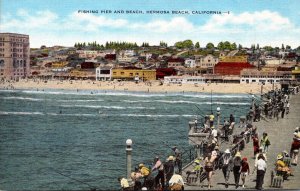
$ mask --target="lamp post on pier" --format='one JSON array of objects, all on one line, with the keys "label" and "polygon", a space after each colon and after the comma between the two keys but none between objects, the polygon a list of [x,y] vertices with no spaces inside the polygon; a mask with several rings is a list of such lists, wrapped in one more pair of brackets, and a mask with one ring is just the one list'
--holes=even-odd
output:
[{"label": "lamp post on pier", "polygon": [[129,180],[131,179],[131,175],[132,159],[132,141],[131,139],[127,139],[126,142],[126,155],[127,171],[127,179]]}]

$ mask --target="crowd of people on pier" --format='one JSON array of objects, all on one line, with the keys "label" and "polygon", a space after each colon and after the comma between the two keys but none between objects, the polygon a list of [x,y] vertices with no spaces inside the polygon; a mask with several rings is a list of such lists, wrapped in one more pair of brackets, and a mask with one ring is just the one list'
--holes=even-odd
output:
[{"label": "crowd of people on pier", "polygon": [[[185,171],[184,175],[182,171],[182,157],[181,153],[177,147],[173,148],[174,155],[168,156],[166,160],[164,161],[158,157],[154,158],[153,166],[147,166],[140,164],[136,171],[131,173],[131,178],[135,183],[134,190],[183,190],[185,184],[189,184],[196,180],[199,184],[196,185],[203,187],[205,183],[204,179],[207,179],[207,188],[211,189],[213,182],[213,177],[217,170],[221,170],[224,178],[224,184],[225,188],[229,187],[230,173],[234,178],[235,189],[239,188],[241,183],[242,188],[248,187],[247,178],[251,172],[256,174],[256,182],[255,189],[259,190],[263,189],[264,182],[268,164],[267,154],[271,145],[271,141],[267,132],[263,132],[260,136],[254,123],[263,119],[267,121],[273,118],[278,121],[280,112],[282,118],[289,114],[289,95],[279,91],[273,91],[264,96],[268,101],[262,106],[253,103],[245,119],[241,118],[239,125],[241,132],[235,135],[233,130],[236,123],[235,119],[231,113],[229,118],[224,120],[223,126],[215,123],[215,117],[213,113],[204,117],[204,123],[201,128],[196,117],[194,121],[194,126],[196,132],[200,128],[202,133],[208,133],[207,140],[204,145],[202,154],[195,159],[191,164],[192,167]],[[283,151],[275,156],[276,164],[269,164],[270,168],[274,167],[274,176],[282,176],[284,180],[293,175],[292,165],[297,166],[300,146],[300,130],[298,126],[293,134],[290,152]],[[242,155],[246,144],[252,140],[253,146],[253,158],[254,166],[251,166],[248,157]],[[225,146],[225,150],[221,152],[220,147],[224,148],[221,142],[230,143]],[[119,178],[121,185],[123,180]],[[264,110],[263,114],[260,109]],[[228,139],[231,135],[232,139]]]}]

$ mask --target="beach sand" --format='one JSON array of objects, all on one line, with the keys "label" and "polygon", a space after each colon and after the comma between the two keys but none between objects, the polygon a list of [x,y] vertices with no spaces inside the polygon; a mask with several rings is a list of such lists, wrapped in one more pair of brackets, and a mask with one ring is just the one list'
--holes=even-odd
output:
[{"label": "beach sand", "polygon": [[[21,80],[17,82],[4,82],[0,83],[0,89],[33,89],[41,91],[47,89],[79,90],[87,90],[118,91],[124,91],[157,93],[162,92],[166,93],[171,92],[187,92],[226,93],[246,93],[261,94],[261,89],[263,86],[263,93],[272,90],[273,86],[272,84],[265,85],[255,84],[242,84],[226,83],[196,84],[198,85],[190,84],[166,84],[160,85],[159,81],[147,82],[141,82],[137,83],[133,82],[124,82],[102,81],[80,80],[65,81],[53,80],[41,81],[43,80]],[[274,88],[280,88],[279,84],[274,86]]]}]

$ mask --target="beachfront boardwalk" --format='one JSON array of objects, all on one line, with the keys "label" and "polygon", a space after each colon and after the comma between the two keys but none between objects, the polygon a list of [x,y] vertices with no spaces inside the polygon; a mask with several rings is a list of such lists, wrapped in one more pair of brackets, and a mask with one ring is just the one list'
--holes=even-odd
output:
[{"label": "beachfront boardwalk", "polygon": [[[275,190],[276,188],[270,188],[271,178],[271,170],[273,170],[277,155],[283,151],[283,150],[290,151],[290,147],[293,139],[293,134],[295,127],[300,126],[300,94],[296,95],[291,95],[290,102],[290,112],[284,119],[280,118],[277,122],[276,118],[268,119],[269,122],[262,120],[259,122],[255,122],[254,125],[257,126],[257,131],[259,135],[259,140],[261,137],[263,132],[267,132],[271,143],[267,157],[268,161],[267,162],[268,167],[265,176],[263,188]],[[246,180],[246,188],[241,187],[242,182],[240,180],[240,186],[238,189],[255,189],[255,185],[256,173],[252,174],[254,166],[253,151],[253,145],[251,139],[250,142],[246,145],[245,149],[241,153],[242,157],[247,157],[251,171]],[[211,190],[216,189],[233,190],[237,189],[235,188],[233,173],[231,171],[229,182],[229,187],[225,189],[225,181],[221,170],[216,170],[213,176],[212,181],[212,186]],[[298,160],[298,166],[292,166],[294,176],[290,176],[287,181],[284,181],[282,185],[282,189],[300,189],[300,165]],[[203,187],[199,186],[191,186],[185,185],[185,190],[198,190],[207,189],[207,180],[203,180]],[[187,169],[192,169],[189,167],[183,171],[184,178]],[[226,149],[221,146],[221,151]]]}]

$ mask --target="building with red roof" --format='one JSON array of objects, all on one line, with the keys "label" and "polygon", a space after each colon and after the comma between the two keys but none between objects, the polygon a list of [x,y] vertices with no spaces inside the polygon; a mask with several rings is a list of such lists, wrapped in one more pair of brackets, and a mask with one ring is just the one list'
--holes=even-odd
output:
[{"label": "building with red roof", "polygon": [[247,62],[220,62],[214,66],[214,74],[225,75],[240,75],[241,70],[249,68],[254,68],[256,67]]}]

